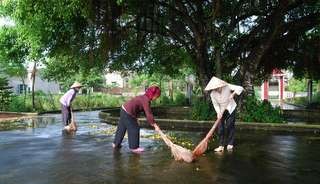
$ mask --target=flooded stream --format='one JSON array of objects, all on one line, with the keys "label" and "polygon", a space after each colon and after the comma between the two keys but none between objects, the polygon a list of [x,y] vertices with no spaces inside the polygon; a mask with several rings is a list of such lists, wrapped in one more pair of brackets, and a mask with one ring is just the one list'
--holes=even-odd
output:
[{"label": "flooded stream", "polygon": [[[236,137],[236,144],[234,152],[215,153],[211,150],[216,146],[216,140],[206,155],[191,164],[174,161],[170,155],[170,151],[161,139],[152,139],[153,130],[141,129],[141,146],[147,150],[141,154],[134,154],[129,151],[126,138],[122,148],[116,152],[110,147],[113,140],[114,126],[101,123],[98,117],[98,111],[90,112],[76,112],[76,119],[79,125],[79,129],[75,135],[63,134],[61,130],[62,126],[60,114],[50,114],[39,117],[32,121],[19,122],[26,126],[0,131],[0,184],[80,184],[119,183],[194,183],[241,184],[273,184],[282,183],[299,184],[303,183],[308,184],[319,183],[320,169],[320,137],[282,134],[268,134],[261,132],[239,132]],[[201,138],[201,133],[165,131],[178,138],[189,140],[196,145]]]}]

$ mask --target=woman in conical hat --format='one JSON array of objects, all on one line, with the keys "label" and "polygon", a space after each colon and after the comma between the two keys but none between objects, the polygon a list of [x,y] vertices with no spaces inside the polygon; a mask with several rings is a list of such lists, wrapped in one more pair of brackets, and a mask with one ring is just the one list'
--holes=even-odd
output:
[{"label": "woman in conical hat", "polygon": [[82,86],[79,82],[74,82],[71,86],[69,90],[61,97],[59,101],[60,101],[61,107],[62,117],[65,128],[64,129],[69,131],[70,130],[71,130],[69,125],[71,122],[71,116],[72,116],[71,112],[72,106],[71,108],[72,102],[75,98],[77,94]]},{"label": "woman in conical hat", "polygon": [[[222,152],[227,144],[227,150],[233,150],[234,141],[235,125],[235,110],[237,105],[234,99],[235,94],[239,95],[243,92],[243,87],[235,85],[230,84],[216,77],[212,77],[205,89],[205,91],[210,91],[210,96],[215,110],[217,114],[217,119],[222,118],[218,127],[219,147],[214,150],[217,152]],[[226,125],[227,133],[225,138],[224,131]]]},{"label": "woman in conical hat", "polygon": [[205,89],[205,91],[209,91],[217,88],[223,87],[227,85],[228,85],[228,83],[216,77],[212,77],[208,84],[207,85]]}]

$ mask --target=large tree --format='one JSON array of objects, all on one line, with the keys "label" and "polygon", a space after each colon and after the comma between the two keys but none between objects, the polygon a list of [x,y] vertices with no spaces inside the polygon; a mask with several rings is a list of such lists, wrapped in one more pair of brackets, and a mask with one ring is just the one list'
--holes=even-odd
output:
[{"label": "large tree", "polygon": [[[19,38],[18,32],[16,28],[11,26],[8,27],[4,26],[0,28],[0,45],[2,49],[0,49],[0,67],[2,71],[0,71],[6,74],[6,76],[7,76],[20,78],[21,82],[25,88],[25,80],[27,77],[27,70],[25,66],[28,54],[28,46],[24,44],[25,43],[21,40]],[[26,89],[24,89],[25,98],[26,100]]]},{"label": "large tree", "polygon": [[[168,71],[172,73],[185,64],[194,68],[203,89],[212,75],[229,75],[234,68],[239,68],[238,75],[241,82],[250,93],[255,79],[265,76],[269,69],[279,65],[287,66],[286,60],[279,60],[278,64],[273,60],[268,59],[275,55],[276,48],[284,48],[290,51],[289,43],[297,43],[297,37],[302,36],[319,24],[319,10],[317,1],[298,0],[286,1],[263,0],[259,1],[185,0],[84,0],[21,0],[12,2],[12,15],[27,34],[28,39],[39,42],[34,46],[41,46],[48,57],[66,56],[72,59],[80,65],[84,64],[86,69],[93,67],[103,68],[107,67],[124,70],[128,69],[154,71]],[[71,71],[75,68],[66,68]]]}]

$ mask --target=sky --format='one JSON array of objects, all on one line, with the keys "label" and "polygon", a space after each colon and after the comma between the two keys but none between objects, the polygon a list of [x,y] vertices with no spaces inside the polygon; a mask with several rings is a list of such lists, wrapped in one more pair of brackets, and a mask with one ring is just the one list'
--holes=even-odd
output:
[{"label": "sky", "polygon": [[7,17],[0,17],[0,27],[5,26],[14,26],[14,22]]}]

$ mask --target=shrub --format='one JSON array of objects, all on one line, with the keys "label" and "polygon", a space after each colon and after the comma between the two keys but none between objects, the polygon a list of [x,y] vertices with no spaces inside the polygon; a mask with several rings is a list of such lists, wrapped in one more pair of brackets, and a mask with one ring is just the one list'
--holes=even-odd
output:
[{"label": "shrub", "polygon": [[308,97],[296,97],[290,100],[289,101],[289,102],[295,104],[293,105],[304,106],[308,109],[319,109],[320,107],[320,94],[319,92],[315,94],[314,94],[312,98],[312,101],[309,105],[309,102]]},{"label": "shrub", "polygon": [[281,111],[279,107],[273,108],[269,101],[262,101],[258,100],[255,96],[248,96],[244,101],[244,102],[242,110],[239,114],[239,118],[243,121],[248,122],[261,122],[274,123],[278,123],[283,122],[283,118],[281,115]]},{"label": "shrub", "polygon": [[[120,106],[124,101],[124,97],[118,97],[106,94],[98,94],[84,95],[78,94],[74,101],[72,105],[74,109],[87,109],[94,108],[113,107]],[[60,110],[60,104],[59,100],[61,95],[44,94],[40,92],[41,93],[36,93],[35,100],[35,110],[38,112],[51,111],[56,110]],[[27,95],[25,100],[23,95],[16,95],[12,97],[12,101],[8,108],[9,111],[18,112],[31,112],[32,108],[31,95]]]},{"label": "shrub", "polygon": [[216,115],[215,110],[214,112],[213,106],[210,101],[205,101],[205,100],[201,98],[197,98],[193,100],[192,107],[191,119],[196,120],[212,120]]},{"label": "shrub", "polygon": [[[274,108],[268,101],[263,101],[263,102],[259,100],[254,97],[250,96],[251,97],[247,97],[244,101],[243,107],[241,112],[236,115],[242,120],[240,121],[249,122],[261,122],[276,123],[280,123],[284,121],[282,116],[281,115],[281,111],[279,107]],[[206,101],[203,99],[194,99],[192,104],[192,108],[191,119],[196,120],[211,120],[215,118],[216,114],[216,113],[211,102],[211,99],[210,101]]]},{"label": "shrub", "polygon": [[12,100],[8,108],[9,111],[16,112],[30,112],[32,111],[31,100],[29,100],[29,102],[31,103],[27,104],[28,101],[26,99],[25,101],[24,96],[20,96],[14,95],[12,96]]},{"label": "shrub", "polygon": [[97,94],[83,95],[78,95],[74,101],[73,104],[73,108],[82,108],[80,109],[87,108],[92,108],[111,107],[116,107],[121,105],[124,101],[124,97],[119,97],[106,94],[102,94],[98,93]]},{"label": "shrub", "polygon": [[169,97],[165,95],[161,95],[160,98],[160,104],[163,105],[168,105],[172,104],[172,102]]},{"label": "shrub", "polygon": [[6,78],[0,77],[0,110],[6,110],[8,107],[11,101],[11,94],[12,92],[10,90],[11,87],[8,86],[8,80]]},{"label": "shrub", "polygon": [[187,105],[187,99],[183,93],[179,92],[177,92],[175,97],[174,104],[177,105]]}]

